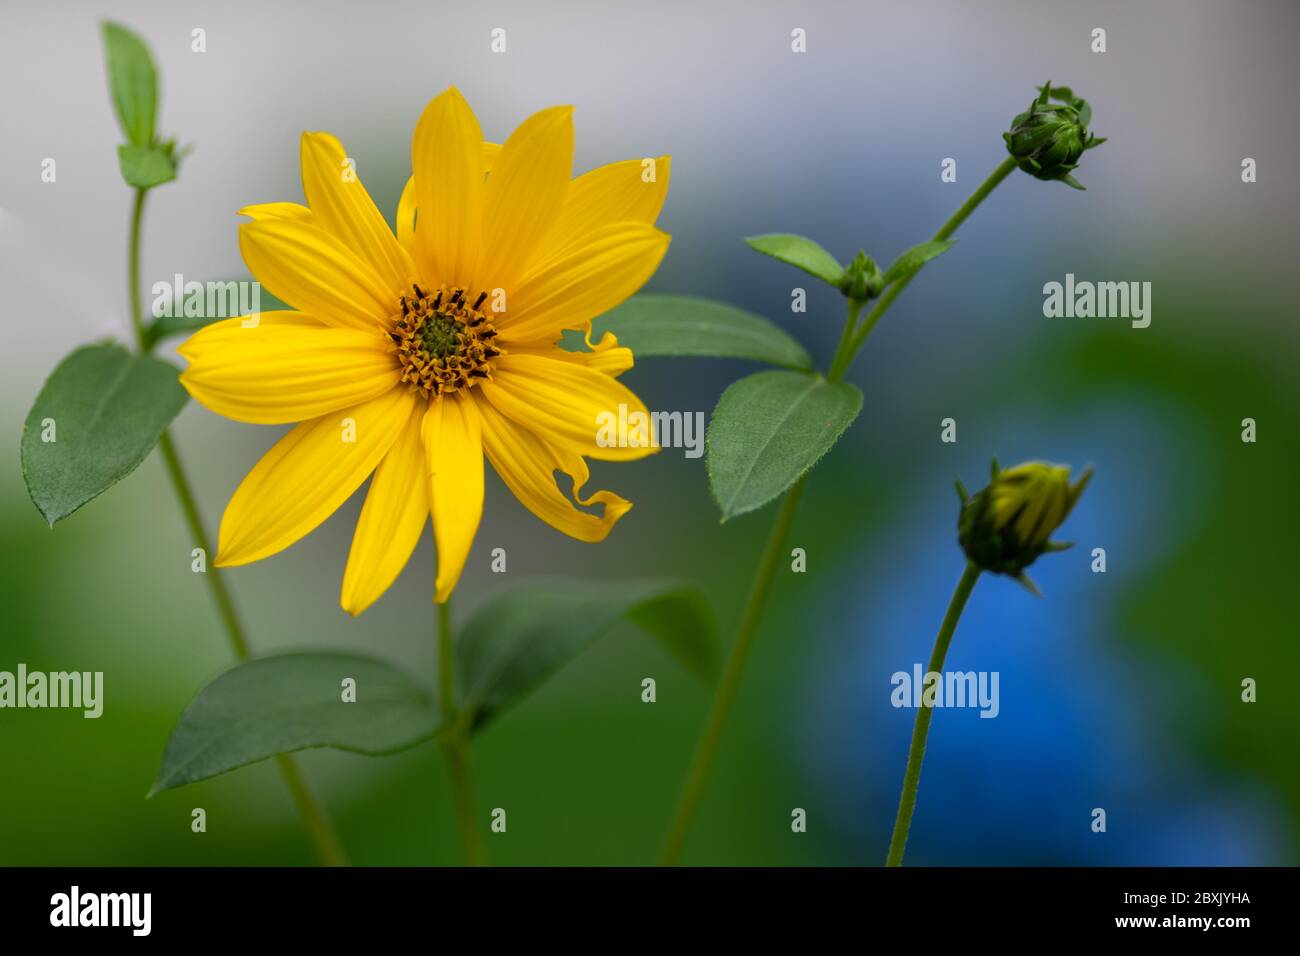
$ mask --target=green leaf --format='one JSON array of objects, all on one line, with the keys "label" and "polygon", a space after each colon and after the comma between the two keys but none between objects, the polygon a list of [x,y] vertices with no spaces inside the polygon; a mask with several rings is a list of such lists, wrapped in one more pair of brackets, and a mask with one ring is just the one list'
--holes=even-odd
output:
[{"label": "green leaf", "polygon": [[697,589],[668,582],[624,582],[612,584],[595,581],[581,584],[557,582],[530,585],[512,591],[482,607],[467,623],[456,641],[456,661],[463,708],[470,727],[476,731],[521,700],[572,659],[619,623],[632,623],[658,639],[692,674],[708,680],[717,672],[717,628],[711,606]]},{"label": "green leaf", "polygon": [[[188,706],[167,743],[159,773],[149,795],[208,778],[279,754],[315,747],[329,747],[366,755],[391,754],[433,739],[441,718],[428,693],[402,670],[370,656],[331,652],[292,652],[251,660],[226,671],[202,689]],[[355,680],[355,700],[347,703],[343,697],[343,679]]]},{"label": "green leaf", "polygon": [[713,413],[707,433],[707,462],[711,491],[722,512],[722,521],[761,507],[785,491],[810,469],[830,448],[861,411],[862,393],[849,383],[830,383],[819,376],[790,371],[766,371],[738,380],[724,392]]},{"label": "green leaf", "polygon": [[147,146],[124,144],[118,147],[119,162],[121,174],[125,182],[132,187],[147,189],[175,179],[177,174],[177,166],[171,151],[163,146]]},{"label": "green leaf", "polygon": [[27,417],[21,442],[21,467],[31,498],[51,527],[133,471],[151,451],[167,426],[188,400],[175,367],[156,358],[134,355],[114,344],[82,347],[68,355],[44,384]]},{"label": "green leaf", "polygon": [[884,276],[885,285],[912,276],[926,263],[944,253],[955,244],[956,240],[947,239],[936,241],[929,241],[913,247],[905,252],[889,267]]},{"label": "green leaf", "polygon": [[103,36],[111,94],[119,121],[128,143],[144,147],[150,146],[154,139],[157,104],[157,82],[155,68],[147,46],[136,34],[121,25],[105,21],[103,25]]},{"label": "green leaf", "polygon": [[827,251],[813,240],[795,234],[768,234],[754,237],[746,237],[744,241],[752,248],[759,252],[792,265],[838,288],[845,268]]},{"label": "green leaf", "polygon": [[[692,356],[749,359],[791,368],[810,369],[813,361],[801,344],[777,325],[758,315],[715,300],[683,295],[648,294],[636,296],[593,322],[593,342],[607,331],[613,332],[621,345],[631,348],[636,358],[662,356]],[[581,333],[566,333],[565,347],[576,351],[584,347]]]}]

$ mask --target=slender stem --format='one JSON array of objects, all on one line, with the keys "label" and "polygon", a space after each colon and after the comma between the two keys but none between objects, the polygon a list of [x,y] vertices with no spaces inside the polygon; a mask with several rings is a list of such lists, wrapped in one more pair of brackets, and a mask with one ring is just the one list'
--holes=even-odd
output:
[{"label": "slender stem", "polygon": [[[322,862],[329,866],[348,866],[347,856],[324,807],[311,791],[299,766],[291,755],[279,754],[277,764],[296,805],[308,835]],[[191,485],[169,432],[164,430],[159,440],[159,447],[176,496],[193,541],[209,559],[213,554]],[[130,229],[128,278],[131,319],[139,352],[144,355],[148,352],[141,297],[140,258],[143,212],[147,190],[137,188],[133,203]],[[251,654],[246,634],[221,571],[211,566],[204,574],[232,648],[240,661],[248,660]]]},{"label": "slender stem", "polygon": [[[828,375],[830,381],[839,381],[874,328],[895,300],[910,283],[917,273],[908,277],[891,284],[858,329],[853,334],[847,348],[842,350],[837,356]],[[957,229],[1003,180],[1017,168],[1014,159],[1008,156],[968,198],[965,202],[943,225],[932,237],[932,241],[939,241],[949,238]]]},{"label": "slender stem", "polygon": [[[917,709],[908,755],[901,796],[887,856],[886,866],[901,866],[915,806],[928,733],[934,709],[925,703],[922,695],[922,705]],[[978,566],[968,561],[952,597],[938,634],[929,662],[927,672],[941,674],[948,649],[963,610],[981,572]]]},{"label": "slender stem", "polygon": [[1008,156],[968,198],[964,204],[949,218],[933,237],[933,241],[939,241],[949,238],[1000,183],[1016,169],[1016,161]]},{"label": "slender stem", "polygon": [[439,636],[439,674],[440,700],[443,716],[448,726],[452,725],[456,717],[454,654],[454,637],[450,615],[450,600],[437,604]]},{"label": "slender stem", "polygon": [[143,212],[147,193],[147,189],[137,188],[135,192],[132,207],[130,231],[128,288],[130,297],[130,317],[140,353],[147,353],[145,328],[143,322],[143,312],[141,299],[142,289],[140,278],[141,267],[140,260]]},{"label": "slender stem", "polygon": [[[683,849],[719,745],[727,717],[735,698],[745,663],[760,621],[764,604],[806,481],[806,476],[797,481],[786,494],[752,581],[745,608],[721,679],[716,689],[708,718],[680,796],[661,851],[660,866],[674,865]],[[835,356],[837,361],[848,346],[864,302],[849,298],[845,323]]]},{"label": "slender stem", "polygon": [[[186,521],[191,536],[197,547],[202,549],[206,560],[211,560],[213,552],[197,506],[191,486],[169,431],[163,431],[159,441],[159,447],[177,499]],[[251,653],[245,631],[237,613],[223,574],[219,568],[207,568],[204,575],[235,654],[241,662],[250,659]]]},{"label": "slender stem", "polygon": [[464,849],[466,865],[477,867],[486,863],[475,812],[470,764],[471,748],[455,699],[454,637],[450,613],[450,601],[438,604],[440,702],[444,719],[438,740],[447,763],[458,825]]},{"label": "slender stem", "polygon": [[454,737],[443,741],[442,747],[451,780],[456,814],[463,845],[466,865],[473,867],[485,866],[485,855],[478,828],[471,781],[469,748],[463,737]]},{"label": "slender stem", "polygon": [[282,776],[290,791],[305,828],[319,856],[327,866],[340,867],[349,865],[347,854],[324,807],[310,787],[300,766],[291,754],[276,754],[276,761]]},{"label": "slender stem", "polygon": [[745,662],[756,632],[771,584],[806,481],[806,476],[797,481],[786,495],[771,531],[753,580],[739,626],[705,726],[661,853],[660,865],[671,866],[676,862],[682,851],[712,763],[719,745],[727,717],[736,696]]},{"label": "slender stem", "polygon": [[848,303],[848,314],[842,333],[832,360],[832,371],[828,381],[834,382],[838,381],[840,376],[835,374],[835,369],[838,365],[841,356],[847,354],[857,327],[857,321],[866,302],[849,298]]},{"label": "slender stem", "polygon": [[[806,480],[805,475],[786,494],[755,573],[740,625],[681,795],[661,853],[660,865],[673,865],[681,854],[730,710],[736,694],[744,664],[754,637],[777,564]],[[891,284],[866,318],[859,325],[858,318],[865,303],[849,299],[847,319],[827,376],[829,383],[839,382],[876,324],[915,275]],[[982,202],[1017,166],[1009,157],[974,192],[933,237],[934,241],[948,238]]]}]

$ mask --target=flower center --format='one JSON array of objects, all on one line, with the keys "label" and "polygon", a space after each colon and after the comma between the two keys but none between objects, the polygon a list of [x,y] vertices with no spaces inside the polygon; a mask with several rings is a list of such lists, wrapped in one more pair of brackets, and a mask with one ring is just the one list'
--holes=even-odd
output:
[{"label": "flower center", "polygon": [[402,369],[401,380],[427,398],[467,388],[492,376],[491,360],[503,353],[493,342],[498,333],[480,308],[488,293],[481,293],[471,306],[465,289],[440,287],[429,294],[413,283],[411,292],[399,298],[400,314],[394,317],[394,330],[389,334],[395,346]]}]

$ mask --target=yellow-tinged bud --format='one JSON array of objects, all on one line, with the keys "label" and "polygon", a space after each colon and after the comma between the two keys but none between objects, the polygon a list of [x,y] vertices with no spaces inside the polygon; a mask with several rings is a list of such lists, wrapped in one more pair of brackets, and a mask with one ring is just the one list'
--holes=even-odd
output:
[{"label": "yellow-tinged bud", "polygon": [[1072,485],[1070,467],[1039,462],[1027,462],[1002,471],[994,460],[990,485],[969,497],[959,483],[958,488],[962,503],[958,526],[960,544],[970,560],[983,569],[1016,577],[1033,590],[1033,586],[1023,571],[1043,553],[1068,548],[1069,544],[1051,541],[1051,535],[1068,517],[1092,475],[1091,467]]}]

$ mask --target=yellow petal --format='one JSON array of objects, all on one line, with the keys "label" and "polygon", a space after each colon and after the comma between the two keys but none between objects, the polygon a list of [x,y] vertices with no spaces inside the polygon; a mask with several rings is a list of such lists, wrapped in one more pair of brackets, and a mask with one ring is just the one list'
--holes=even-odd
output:
[{"label": "yellow petal", "polygon": [[499,412],[558,448],[601,460],[634,460],[656,452],[649,411],[637,396],[614,378],[579,364],[534,354],[510,353],[497,358],[493,377],[478,386]]},{"label": "yellow petal", "polygon": [[417,278],[415,267],[408,253],[398,242],[360,180],[347,162],[347,155],[341,143],[332,134],[304,132],[301,139],[301,162],[304,191],[316,224],[332,235],[369,264],[389,289],[404,290]]},{"label": "yellow petal", "polygon": [[415,177],[409,177],[400,196],[396,216],[396,234],[398,239],[406,248],[410,249],[413,241],[416,215],[415,184]]},{"label": "yellow petal", "polygon": [[572,351],[554,344],[515,346],[511,347],[511,354],[535,354],[579,364],[611,376],[618,376],[634,366],[634,357],[631,349],[619,346],[615,335],[607,330],[599,343],[593,344],[588,334],[586,343],[589,349]]},{"label": "yellow petal", "polygon": [[[396,232],[398,240],[409,249],[413,243],[416,215],[415,177],[409,177],[400,196],[396,218]],[[484,142],[482,146],[482,153],[484,173],[490,172],[497,156],[502,148],[500,144]]]},{"label": "yellow petal", "polygon": [[282,219],[257,221],[241,225],[239,231],[241,252],[250,271],[273,295],[329,325],[373,331],[387,327],[397,309],[398,290],[388,288],[372,268],[331,235],[310,222]]},{"label": "yellow petal", "polygon": [[423,213],[416,220],[417,244],[422,262],[427,262],[432,271],[431,279],[445,285],[468,285],[473,279],[480,252],[483,197],[482,136],[478,121],[458,90],[452,87],[434,99],[421,115],[414,134],[412,155],[416,205]]},{"label": "yellow petal", "polygon": [[303,421],[374,398],[397,386],[401,374],[390,342],[374,333],[289,322],[261,321],[249,329],[229,320],[206,327],[195,334],[178,349],[190,364],[179,380],[192,397],[209,409],[234,420],[258,424],[274,424]]},{"label": "yellow petal", "polygon": [[[480,402],[478,406],[483,419],[483,438],[485,451],[495,470],[518,499],[536,516],[558,530],[578,540],[596,542],[603,540],[620,517],[631,508],[631,503],[609,491],[598,491],[585,498],[581,497],[581,490],[589,476],[585,461],[578,455],[548,446],[535,435],[506,418],[488,402]],[[554,472],[558,468],[572,479],[574,496],[583,506],[603,505],[603,514],[595,515],[580,510],[559,490]]]},{"label": "yellow petal", "polygon": [[400,436],[376,469],[354,535],[342,584],[341,605],[349,614],[358,615],[382,595],[399,575],[417,544],[430,515],[426,475],[426,463],[421,436],[423,407],[417,406]]},{"label": "yellow petal", "polygon": [[222,319],[205,326],[180,345],[177,349],[178,353],[187,357],[190,343],[196,336],[210,333],[220,329],[241,328],[249,328],[264,324],[274,324],[309,329],[324,329],[333,328],[302,312],[291,310],[266,310],[258,313]]},{"label": "yellow petal", "polygon": [[239,486],[226,509],[220,526],[217,566],[243,565],[279,552],[314,530],[356,490],[391,448],[415,408],[416,396],[407,388],[395,388],[376,399],[297,425],[264,455]]},{"label": "yellow petal", "polygon": [[[570,185],[564,206],[544,244],[544,252],[538,261],[540,265],[582,244],[599,229],[620,222],[633,221],[653,225],[658,218],[668,191],[671,157],[665,156],[624,161],[597,168],[574,180]],[[653,181],[646,181],[652,171]]]},{"label": "yellow petal", "polygon": [[563,329],[587,329],[591,319],[615,307],[637,291],[650,277],[658,266],[671,239],[666,234],[644,223],[626,222],[604,227],[596,231],[589,239],[525,278],[518,288],[509,292],[505,310],[494,319],[504,344],[555,340]]},{"label": "yellow petal", "polygon": [[249,217],[256,221],[282,219],[310,221],[312,213],[308,207],[300,204],[288,202],[274,202],[245,206],[239,210],[237,214]]},{"label": "yellow petal", "polygon": [[431,402],[423,420],[423,440],[428,466],[429,495],[438,555],[435,600],[441,604],[448,599],[461,575],[481,519],[484,496],[484,472],[481,419],[476,407],[476,401],[467,394],[458,392],[444,396]]},{"label": "yellow petal", "polygon": [[571,106],[560,106],[540,111],[521,124],[504,144],[485,189],[482,233],[483,255],[478,279],[481,288],[502,288],[512,290],[546,234],[550,231],[564,204],[572,169],[574,138]]}]

